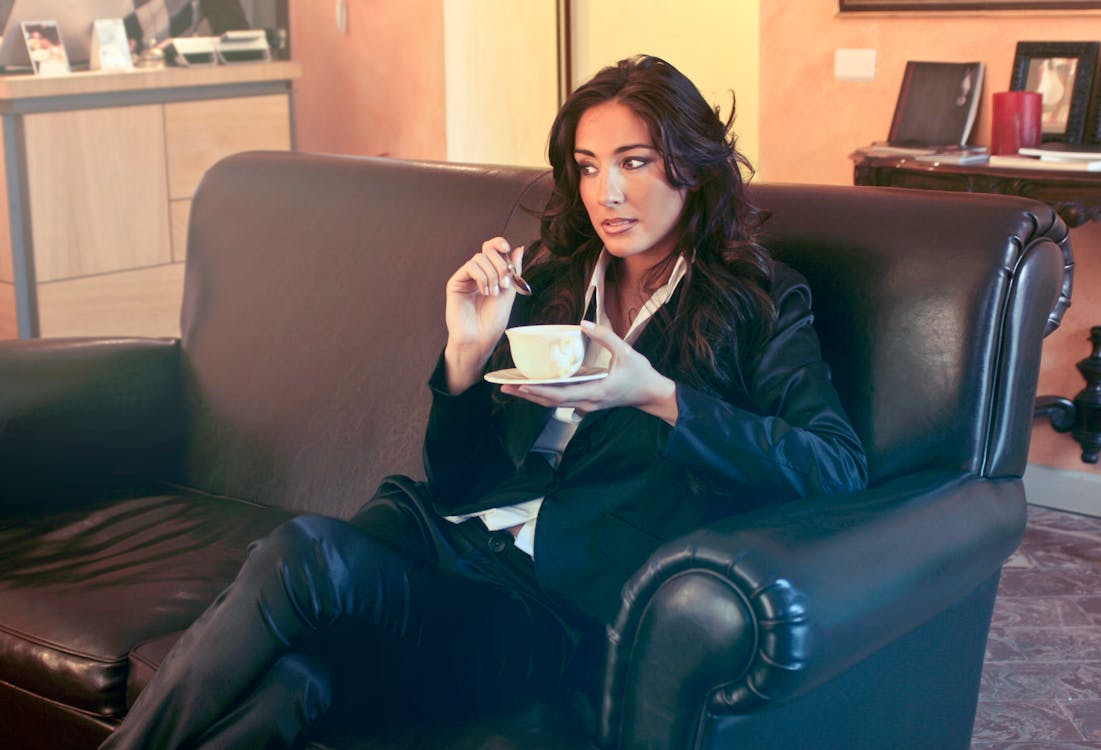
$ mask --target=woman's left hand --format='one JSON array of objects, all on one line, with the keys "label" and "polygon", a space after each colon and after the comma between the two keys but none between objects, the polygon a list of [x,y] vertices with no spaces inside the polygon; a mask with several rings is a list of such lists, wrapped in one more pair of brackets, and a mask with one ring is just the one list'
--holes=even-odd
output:
[{"label": "woman's left hand", "polygon": [[525,399],[544,406],[573,408],[582,414],[616,407],[632,406],[675,425],[678,414],[675,383],[654,369],[648,359],[634,349],[609,328],[584,321],[580,326],[591,342],[609,349],[611,356],[608,376],[602,379],[569,385],[502,385],[502,393]]}]

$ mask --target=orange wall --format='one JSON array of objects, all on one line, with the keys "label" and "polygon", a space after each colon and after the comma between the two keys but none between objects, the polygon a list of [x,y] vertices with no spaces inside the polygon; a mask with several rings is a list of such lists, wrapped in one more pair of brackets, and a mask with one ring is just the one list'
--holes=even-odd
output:
[{"label": "orange wall", "polygon": [[[894,16],[836,13],[837,0],[761,0],[761,147],[758,167],[762,178],[771,182],[851,184],[852,168],[847,156],[854,148],[886,138],[905,65],[908,60],[957,61],[981,61],[987,63],[983,100],[973,133],[973,142],[989,144],[991,93],[1008,89],[1016,41],[1101,40],[1101,16],[1069,13],[953,14],[914,13]],[[833,73],[834,50],[838,48],[868,48],[877,50],[877,76],[873,82],[834,81]]]},{"label": "orange wall", "polygon": [[[909,60],[958,61],[980,60],[987,64],[983,101],[971,140],[981,144],[989,144],[991,93],[1008,89],[1016,41],[1068,41],[1101,40],[1101,15],[1067,13],[918,14],[841,17],[836,12],[837,0],[761,0],[761,133],[758,178],[771,182],[852,184],[852,165],[847,156],[855,148],[886,137],[905,63]],[[1045,343],[1039,392],[1072,397],[1085,385],[1074,364],[1089,354],[1089,327],[1101,324],[1101,225],[1095,224],[1071,232],[1077,267],[1073,300],[1062,325]],[[1079,448],[1069,436],[1056,434],[1046,423],[1035,423],[1030,460],[1035,463],[1076,471],[1099,471],[1078,460]],[[833,55],[836,48],[871,48],[877,50],[877,78],[871,82],[837,82],[833,76]]]},{"label": "orange wall", "polygon": [[403,158],[445,159],[446,152],[443,9],[441,0],[348,0],[348,32],[337,32],[333,0],[295,0],[290,3],[291,46],[293,58],[303,65],[303,75],[295,89],[295,121],[298,149],[304,151],[391,156]]}]

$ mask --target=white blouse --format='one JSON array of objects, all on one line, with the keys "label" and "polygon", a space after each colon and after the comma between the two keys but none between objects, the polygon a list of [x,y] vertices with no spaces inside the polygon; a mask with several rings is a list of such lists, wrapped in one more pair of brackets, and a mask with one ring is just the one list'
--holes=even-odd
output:
[{"label": "white blouse", "polygon": [[[480,518],[490,531],[520,527],[515,539],[516,546],[530,556],[534,557],[534,539],[538,513],[544,498],[540,497],[514,505],[489,509],[464,516],[447,516],[446,520],[457,523],[476,517]],[[532,447],[530,452],[542,454],[553,467],[557,468],[566,447],[578,428],[581,419],[571,408],[558,408]],[[626,343],[633,345],[658,309],[670,299],[687,271],[687,261],[680,255],[667,283],[655,291],[643,306],[624,337]],[[596,306],[596,324],[611,327],[606,311],[604,288],[605,273],[612,256],[605,249],[598,260],[587,287],[584,310],[588,310],[595,294]],[[582,366],[608,367],[611,359],[610,351],[601,346],[588,345]]]}]

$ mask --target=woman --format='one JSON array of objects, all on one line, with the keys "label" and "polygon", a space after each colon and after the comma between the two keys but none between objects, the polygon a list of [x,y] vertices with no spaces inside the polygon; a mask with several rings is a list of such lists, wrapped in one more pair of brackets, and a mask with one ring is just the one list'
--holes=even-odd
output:
[{"label": "woman", "polygon": [[[571,95],[552,126],[549,151],[556,185],[525,275],[535,292],[518,298],[515,286],[526,253],[503,237],[491,238],[446,284],[447,345],[430,380],[433,400],[425,442],[427,487],[399,478],[388,480],[351,523],[314,516],[295,518],[254,546],[238,578],[180,640],[106,748],[297,746],[338,695],[346,694],[372,722],[412,713],[420,720],[501,708],[507,701],[598,672],[605,625],[616,616],[621,586],[659,544],[709,521],[766,503],[860,488],[867,474],[862,449],[841,410],[812,329],[807,284],[754,242],[760,215],[746,200],[738,155],[725,125],[684,75],[660,59],[639,56],[605,69]],[[502,334],[509,324],[580,321],[590,340],[586,364],[609,370],[602,380],[571,384],[490,386],[485,371],[508,364]],[[355,696],[341,689],[343,678],[353,681]],[[333,647],[344,664],[325,657]]]}]

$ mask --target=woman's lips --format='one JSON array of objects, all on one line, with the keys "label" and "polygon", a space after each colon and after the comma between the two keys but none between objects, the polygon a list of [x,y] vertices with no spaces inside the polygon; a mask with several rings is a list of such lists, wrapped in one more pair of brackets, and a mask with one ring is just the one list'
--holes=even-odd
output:
[{"label": "woman's lips", "polygon": [[614,219],[607,219],[602,221],[602,227],[607,234],[612,235],[618,234],[626,231],[635,225],[635,220],[622,218],[616,218]]}]

